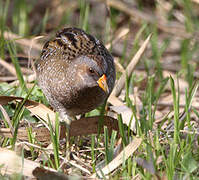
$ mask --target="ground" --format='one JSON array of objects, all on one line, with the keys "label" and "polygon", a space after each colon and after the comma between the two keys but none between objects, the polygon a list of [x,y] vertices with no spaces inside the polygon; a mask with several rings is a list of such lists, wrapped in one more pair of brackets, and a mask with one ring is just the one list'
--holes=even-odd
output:
[{"label": "ground", "polygon": [[[47,1],[20,0],[8,1],[0,0],[0,125],[0,173],[1,179],[41,178],[39,179],[65,179],[70,175],[80,179],[96,178],[113,179],[199,179],[199,95],[198,90],[199,38],[199,0],[166,0],[152,1],[104,0],[61,1],[63,0]],[[100,39],[113,55],[117,72],[117,80],[113,91],[106,104],[78,119],[71,124],[69,150],[66,141],[66,134],[65,125],[58,120],[58,116],[49,105],[41,90],[37,85],[34,68],[34,63],[39,57],[44,43],[63,27],[79,27]],[[66,155],[70,150],[70,158]]]}]

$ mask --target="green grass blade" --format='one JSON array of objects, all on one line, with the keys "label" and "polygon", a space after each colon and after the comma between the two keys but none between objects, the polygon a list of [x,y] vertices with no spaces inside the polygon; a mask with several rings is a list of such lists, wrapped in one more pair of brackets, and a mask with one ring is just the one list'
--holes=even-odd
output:
[{"label": "green grass blade", "polygon": [[15,144],[17,137],[19,123],[23,116],[24,106],[24,105],[26,101],[29,97],[35,86],[33,86],[29,91],[28,93],[21,103],[19,103],[17,107],[13,117],[12,120],[14,131],[14,135],[12,141],[11,140],[12,149],[14,149]]},{"label": "green grass blade", "polygon": [[50,131],[51,140],[52,140],[54,154],[55,164],[56,169],[58,169],[60,165],[59,158],[59,120],[58,115],[56,112],[55,128],[55,132],[53,129],[53,125],[52,125],[50,120],[48,115],[48,120]]},{"label": "green grass blade", "polygon": [[95,162],[95,149],[94,151],[95,145],[95,135],[92,135],[91,138],[91,153],[92,163],[93,173],[97,172],[96,171]]},{"label": "green grass blade", "polygon": [[174,142],[177,144],[179,141],[179,101],[178,99],[179,95],[177,98],[177,94],[174,81],[172,77],[170,75],[170,80],[171,90],[173,98],[174,114]]},{"label": "green grass blade", "polygon": [[109,146],[108,148],[109,142],[108,144],[109,139],[108,134],[108,130],[106,126],[104,126],[104,136],[105,150],[105,160],[107,165],[110,161],[109,156]]},{"label": "green grass blade", "polygon": [[122,138],[122,141],[125,147],[128,143],[127,142],[126,136],[124,130],[124,125],[122,121],[122,117],[120,113],[118,116],[118,122],[120,134]]},{"label": "green grass blade", "polygon": [[7,43],[7,45],[11,58],[11,59],[16,71],[17,77],[19,81],[21,88],[23,88],[24,87],[27,92],[27,88],[24,80],[23,75],[21,71],[19,63],[17,58],[16,57],[17,52],[16,51],[16,47],[15,43],[11,40],[11,41]]}]

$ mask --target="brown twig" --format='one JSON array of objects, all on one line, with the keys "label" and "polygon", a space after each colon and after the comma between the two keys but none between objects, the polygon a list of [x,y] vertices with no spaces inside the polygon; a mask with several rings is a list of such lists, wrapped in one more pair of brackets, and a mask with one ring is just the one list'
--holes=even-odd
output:
[{"label": "brown twig", "polygon": [[[192,34],[188,33],[185,28],[184,25],[177,22],[171,22],[171,20],[169,24],[166,24],[161,21],[153,14],[149,14],[141,11],[134,7],[130,7],[126,4],[121,1],[117,0],[107,0],[106,3],[107,5],[117,9],[127,14],[132,17],[132,19],[138,23],[140,23],[144,21],[149,23],[156,24],[157,24],[158,28],[166,32],[171,34],[175,34],[177,36],[184,38],[188,38],[192,37]],[[104,2],[106,0],[100,0]],[[198,37],[196,36],[195,36],[196,38]]]},{"label": "brown twig", "polygon": [[[31,41],[31,40],[21,37],[18,35],[11,32],[9,32],[5,31],[4,34],[4,38],[7,39],[13,39],[11,40],[15,39],[16,42],[24,46],[29,47],[30,47]],[[32,42],[32,48],[33,48],[38,51],[41,51],[42,47],[39,43],[34,42],[33,44]]]},{"label": "brown twig", "polygon": [[16,71],[14,67],[12,67],[14,66],[8,63],[4,60],[0,58],[0,64],[9,71],[12,75],[16,76]]},{"label": "brown twig", "polygon": [[[135,67],[141,58],[141,57],[143,54],[148,44],[151,37],[151,33],[147,38],[143,44],[132,59],[127,67],[126,72],[122,74],[122,75],[118,81],[117,82],[114,88],[112,93],[114,96],[118,96],[123,88],[125,84],[126,76],[127,75],[129,76],[127,77],[130,77]],[[129,74],[125,74],[127,73]]]},{"label": "brown twig", "polygon": [[7,113],[1,104],[0,105],[0,109],[4,117],[10,128],[12,136],[14,135],[14,129],[12,125],[11,121]]}]

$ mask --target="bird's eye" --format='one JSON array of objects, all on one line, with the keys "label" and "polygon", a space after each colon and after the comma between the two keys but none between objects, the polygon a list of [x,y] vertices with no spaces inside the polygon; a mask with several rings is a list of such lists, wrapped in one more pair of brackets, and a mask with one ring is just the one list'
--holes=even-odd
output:
[{"label": "bird's eye", "polygon": [[92,74],[95,73],[93,69],[91,68],[89,68],[89,72]]}]

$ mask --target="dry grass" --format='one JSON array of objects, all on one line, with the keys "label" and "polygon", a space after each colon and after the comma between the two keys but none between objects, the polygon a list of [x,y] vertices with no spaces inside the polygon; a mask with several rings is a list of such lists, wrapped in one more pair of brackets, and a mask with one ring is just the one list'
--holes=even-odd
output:
[{"label": "dry grass", "polygon": [[[9,177],[14,179],[23,177],[43,179],[67,179],[69,174],[79,179],[97,178],[118,179],[199,179],[199,148],[198,144],[199,120],[198,66],[199,62],[198,44],[199,25],[198,21],[199,13],[199,2],[195,0],[170,1],[162,0],[149,2],[145,1],[99,0],[89,1],[44,1],[40,2],[10,1],[5,2],[0,0],[0,88],[0,108],[1,114],[0,140],[1,146],[0,153],[1,177],[5,179]],[[53,36],[56,30],[65,26],[74,26],[83,28],[105,42],[106,46],[113,54],[117,71],[117,81],[113,92],[109,98],[106,105],[87,114],[85,118],[80,118],[72,123],[70,132],[71,158],[66,157],[65,125],[58,123],[55,112],[50,108],[43,94],[36,84],[34,70],[34,61],[38,58],[45,40]],[[100,115],[104,115],[104,122],[101,132],[98,123],[102,120]],[[52,135],[59,138],[52,145]],[[53,126],[54,130],[50,130],[49,121]],[[12,176],[16,172],[19,176]],[[58,144],[56,151],[54,146]]]}]

